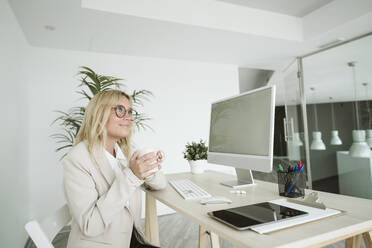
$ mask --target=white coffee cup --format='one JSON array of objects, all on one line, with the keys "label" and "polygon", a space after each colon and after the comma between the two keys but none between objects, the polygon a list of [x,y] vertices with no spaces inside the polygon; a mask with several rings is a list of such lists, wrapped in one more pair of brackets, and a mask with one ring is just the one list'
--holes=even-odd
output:
[{"label": "white coffee cup", "polygon": [[[139,150],[139,157],[141,157],[148,153],[156,153],[154,154],[160,153],[162,158],[162,162],[163,160],[164,162],[165,156],[164,152],[159,149],[155,148],[144,148]],[[155,168],[149,171],[149,173],[156,172],[159,170],[158,167]],[[155,160],[152,164],[156,163],[156,162]]]}]

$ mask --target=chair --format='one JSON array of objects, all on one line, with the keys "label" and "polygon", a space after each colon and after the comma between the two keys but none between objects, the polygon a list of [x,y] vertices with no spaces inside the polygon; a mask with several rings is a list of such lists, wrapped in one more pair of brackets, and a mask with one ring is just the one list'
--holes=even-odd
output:
[{"label": "chair", "polygon": [[66,203],[63,207],[58,210],[51,216],[39,222],[35,220],[32,220],[25,224],[25,228],[28,234],[38,248],[54,248],[52,242],[54,238],[64,226],[65,226],[70,222],[72,218],[67,204]]}]

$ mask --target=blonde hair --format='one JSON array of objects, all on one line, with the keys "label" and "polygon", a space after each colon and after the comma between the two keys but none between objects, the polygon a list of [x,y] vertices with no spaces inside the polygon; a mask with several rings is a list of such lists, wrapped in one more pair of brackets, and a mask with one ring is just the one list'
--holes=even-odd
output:
[{"label": "blonde hair", "polygon": [[[127,94],[122,91],[118,90],[108,90],[97,93],[90,101],[85,111],[84,119],[77,135],[74,142],[74,146],[81,142],[86,141],[88,145],[88,150],[93,156],[93,148],[97,146],[101,148],[105,146],[107,137],[106,124],[109,118],[112,107],[118,104],[123,97],[126,97],[132,104],[131,98]],[[132,131],[128,136],[119,140],[118,144],[122,151],[125,156],[129,159],[130,157],[130,143]]]}]

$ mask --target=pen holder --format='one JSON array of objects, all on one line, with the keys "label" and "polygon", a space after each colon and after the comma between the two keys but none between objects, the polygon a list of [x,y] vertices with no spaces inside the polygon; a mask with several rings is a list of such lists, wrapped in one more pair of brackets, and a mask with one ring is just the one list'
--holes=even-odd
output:
[{"label": "pen holder", "polygon": [[279,171],[277,172],[278,176],[278,179],[279,195],[291,198],[303,197],[305,194],[304,190],[306,186],[306,182],[304,174],[300,171],[296,171],[286,172]]}]

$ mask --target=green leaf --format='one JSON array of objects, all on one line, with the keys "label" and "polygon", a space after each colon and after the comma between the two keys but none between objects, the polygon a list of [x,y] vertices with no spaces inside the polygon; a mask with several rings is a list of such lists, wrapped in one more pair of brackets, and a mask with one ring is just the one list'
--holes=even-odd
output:
[{"label": "green leaf", "polygon": [[63,146],[56,149],[56,152],[61,151],[63,149],[70,147],[72,147],[72,144],[68,144],[68,145]]},{"label": "green leaf", "polygon": [[[53,125],[58,125],[61,129],[61,133],[51,134],[51,138],[55,139],[57,144],[66,144],[57,148],[57,152],[72,146],[76,136],[79,131],[82,124],[85,112],[85,107],[79,106],[81,107],[74,107],[67,111],[54,111],[60,115],[50,124]],[[78,74],[80,77],[80,84],[77,86],[81,89],[75,92],[82,97],[81,99],[91,100],[93,96],[103,91],[114,89],[120,89],[126,85],[120,83],[124,79],[111,76],[97,74],[94,70],[86,66],[81,66]],[[133,108],[144,106],[144,101],[150,101],[150,99],[153,95],[151,91],[142,89],[143,90],[134,90],[131,96],[133,104]],[[151,118],[142,113],[135,111],[134,120],[135,127],[138,131],[151,129],[150,130],[154,131],[149,124]],[[66,155],[65,153],[62,158]]]},{"label": "green leaf", "polygon": [[188,160],[196,160],[207,159],[207,154],[208,148],[203,140],[200,140],[198,143],[194,141],[190,143],[191,142],[187,142],[186,146],[185,144],[184,158]]}]

